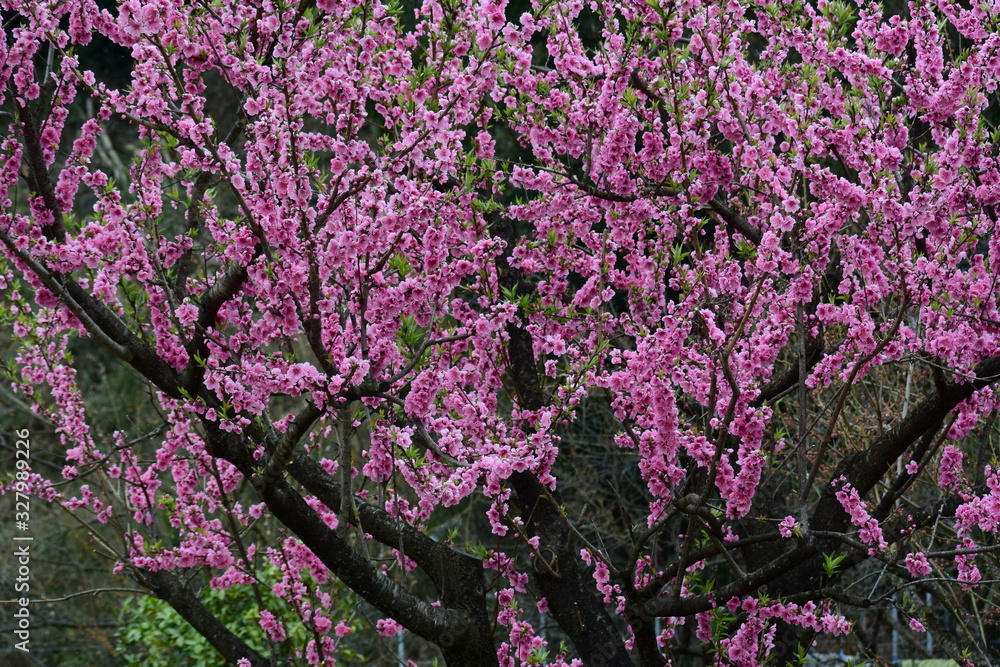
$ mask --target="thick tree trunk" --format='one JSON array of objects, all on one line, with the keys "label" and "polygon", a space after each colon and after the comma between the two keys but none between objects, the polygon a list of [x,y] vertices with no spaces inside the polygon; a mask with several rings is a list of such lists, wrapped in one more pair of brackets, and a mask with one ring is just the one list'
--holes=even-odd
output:
[{"label": "thick tree trunk", "polygon": [[[548,602],[550,611],[587,665],[597,667],[630,667],[633,663],[625,647],[622,633],[613,623],[602,601],[598,598],[593,578],[587,574],[579,555],[580,545],[574,543],[571,527],[559,508],[562,504],[558,494],[543,486],[535,476],[528,472],[516,472],[510,478],[520,515],[527,519],[524,531],[527,536],[540,538],[538,552],[547,562],[537,564],[532,573],[532,579]],[[522,322],[507,324],[509,369],[521,407],[531,410],[542,408],[546,400],[542,392],[531,337]],[[510,266],[508,258],[516,242],[511,220],[498,216],[491,220],[491,231],[506,243],[505,253],[496,259],[501,287],[508,289],[521,289],[522,275]]]}]

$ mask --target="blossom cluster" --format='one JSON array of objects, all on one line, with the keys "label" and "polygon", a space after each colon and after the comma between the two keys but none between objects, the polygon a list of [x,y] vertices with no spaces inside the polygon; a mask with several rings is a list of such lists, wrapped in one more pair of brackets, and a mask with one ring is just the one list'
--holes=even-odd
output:
[{"label": "blossom cluster", "polygon": [[[351,621],[330,612],[336,587],[350,585],[361,595],[413,594],[407,576],[431,557],[402,545],[415,534],[458,552],[461,546],[441,526],[468,516],[468,548],[493,577],[488,593],[499,664],[579,664],[571,653],[553,654],[547,622],[585,644],[564,596],[539,594],[552,580],[577,582],[610,627],[629,627],[625,650],[668,655],[687,616],[723,664],[757,666],[771,659],[778,623],[839,636],[850,624],[824,601],[793,603],[764,597],[757,578],[779,554],[815,568],[814,537],[832,525],[858,561],[887,557],[892,544],[911,545],[894,577],[928,578],[939,563],[919,548],[928,519],[899,520],[904,505],[957,506],[943,539],[956,551],[938,570],[967,589],[984,580],[976,556],[1000,526],[1000,476],[966,446],[997,406],[1000,160],[987,123],[997,104],[1000,7],[964,9],[959,3],[914,1],[902,15],[886,16],[880,3],[713,1],[613,3],[426,0],[413,8],[366,0],[206,2],[122,0],[113,10],[94,0],[0,0],[0,105],[13,110],[0,151],[0,319],[18,339],[16,387],[62,442],[66,493],[32,477],[34,492],[122,532],[114,573],[206,569],[215,589],[260,585],[254,574],[264,563],[280,573],[272,592],[292,611],[259,610],[259,625],[274,644],[288,643],[295,623],[309,629],[310,642],[294,650],[309,664],[334,664],[340,641],[353,641]],[[86,337],[127,368],[148,398],[156,429],[149,435],[99,424],[74,349]],[[623,500],[601,479],[573,488],[590,448],[606,445],[612,474],[634,481]],[[128,53],[128,83],[114,86],[86,47],[98,36]],[[315,546],[343,543],[364,565],[341,570]],[[106,146],[124,125],[132,155],[117,171]],[[593,506],[621,505],[626,527],[587,521]],[[388,615],[374,622],[375,634],[395,638],[406,624]],[[784,570],[770,578],[779,597],[801,593]],[[720,601],[702,589],[714,577],[738,592]],[[612,432],[586,435],[594,409],[613,423]],[[438,616],[427,610],[423,636],[439,641]],[[711,628],[725,610],[737,620],[723,637]],[[425,608],[368,599],[379,610]],[[289,496],[302,516],[275,515]],[[666,618],[655,638],[640,624]],[[917,433],[922,411],[942,410]],[[377,572],[381,588],[355,572]]]}]

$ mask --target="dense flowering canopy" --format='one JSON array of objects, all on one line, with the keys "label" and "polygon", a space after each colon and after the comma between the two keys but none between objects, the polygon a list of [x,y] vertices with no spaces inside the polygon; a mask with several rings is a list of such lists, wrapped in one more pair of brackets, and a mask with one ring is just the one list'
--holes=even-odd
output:
[{"label": "dense flowering canopy", "polygon": [[[820,634],[848,633],[853,608],[897,605],[914,629],[939,630],[939,619],[897,594],[912,589],[973,626],[959,611],[989,592],[1000,500],[991,426],[1000,367],[997,86],[1000,76],[1000,3],[915,0],[906,5],[795,0],[500,1],[426,0],[416,8],[361,0],[126,0],[109,9],[94,0],[1,0],[0,93],[8,131],[0,149],[0,275],[5,323],[23,343],[16,361],[16,386],[59,426],[70,485],[58,490],[37,474],[26,477],[35,494],[117,528],[116,566],[171,604],[231,662],[272,665],[293,621],[309,628],[308,643],[288,649],[306,664],[332,664],[349,626],[328,611],[341,583],[380,611],[379,634],[405,629],[439,647],[449,664],[664,665],[683,647],[700,647],[705,663],[746,666],[785,661]],[[157,426],[151,436],[93,424],[71,347],[78,338],[95,339],[148,388]],[[214,589],[253,585],[264,564],[281,572],[273,591],[296,609],[293,619],[258,610],[271,647],[253,647],[202,609],[183,572],[208,569]],[[94,65],[95,44],[122,46],[129,78],[116,83]],[[990,649],[977,631],[941,647],[985,665]],[[586,472],[582,460],[604,451],[604,467]],[[605,433],[588,427],[596,412],[613,424]],[[115,174],[111,157],[124,151],[132,161]]]}]

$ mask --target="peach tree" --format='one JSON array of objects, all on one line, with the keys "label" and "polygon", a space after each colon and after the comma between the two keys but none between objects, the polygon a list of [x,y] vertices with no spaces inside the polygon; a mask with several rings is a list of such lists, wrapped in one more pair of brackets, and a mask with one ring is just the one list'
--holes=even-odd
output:
[{"label": "peach tree", "polygon": [[[426,1],[415,6],[364,0],[124,0],[2,0],[0,192],[0,278],[3,325],[21,342],[8,374],[35,411],[58,425],[64,479],[21,470],[6,486],[106,527],[94,536],[113,568],[168,603],[231,664],[277,665],[281,644],[300,636],[290,655],[303,664],[332,664],[350,625],[333,592],[347,590],[378,613],[377,633],[418,637],[452,665],[664,665],[693,652],[704,665],[783,665],[851,630],[862,609],[895,609],[901,632],[930,633],[949,656],[981,665],[999,659],[986,609],[995,604],[1000,490],[994,422],[1000,366],[997,85],[1000,75],[1000,3],[933,0],[891,4],[818,0]],[[77,347],[86,343],[132,375],[153,429],[95,423]],[[262,586],[264,572],[279,573],[256,598],[264,643],[208,611],[196,573],[214,589]],[[97,67],[94,45],[117,48],[118,61]]]}]

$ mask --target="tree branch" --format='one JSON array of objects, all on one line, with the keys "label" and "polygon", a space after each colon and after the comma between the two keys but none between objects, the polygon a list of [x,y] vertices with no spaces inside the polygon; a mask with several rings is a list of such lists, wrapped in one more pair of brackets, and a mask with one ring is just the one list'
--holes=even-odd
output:
[{"label": "tree branch", "polygon": [[65,242],[65,230],[62,213],[59,208],[44,159],[43,151],[39,134],[33,116],[27,104],[18,107],[18,117],[26,152],[30,180],[30,184],[41,198],[53,217],[51,226],[43,228],[43,232],[48,239],[61,243]]},{"label": "tree branch", "polygon": [[[553,554],[553,567],[534,572],[533,577],[559,625],[565,631],[585,662],[601,661],[606,665],[632,665],[631,660],[623,645],[622,638],[596,594],[592,580],[586,575],[578,553],[573,547],[573,532],[559,509],[561,502],[557,493],[542,485],[534,475],[528,472],[514,472],[509,479],[522,515],[529,517],[523,529],[524,534],[539,537],[539,550],[547,550]],[[546,400],[541,388],[531,337],[522,323],[512,323],[505,328],[509,337],[508,354],[511,375],[521,407],[530,410],[542,408]],[[516,243],[513,226],[510,220],[499,214],[488,219],[493,234],[505,242],[507,249],[495,260],[501,287],[512,289],[521,281],[520,272],[511,267],[508,259]]]},{"label": "tree branch", "polygon": [[285,432],[278,441],[265,468],[254,480],[254,485],[264,487],[269,486],[281,475],[285,467],[291,459],[295,446],[323,413],[314,403],[308,402],[306,406],[288,426]]},{"label": "tree branch", "polygon": [[166,602],[200,634],[229,662],[235,664],[239,659],[248,658],[253,667],[270,667],[271,662],[250,647],[224,625],[201,602],[174,571],[166,570],[151,571],[143,570],[132,570],[140,583]]},{"label": "tree branch", "polygon": [[[841,463],[833,474],[831,479],[838,479],[842,474],[863,498],[883,477],[910,445],[932,430],[960,403],[977,391],[1000,380],[1000,355],[986,359],[975,367],[973,379],[962,383],[950,381],[943,384],[939,392],[927,398],[905,418],[874,441],[866,450],[848,457]],[[849,519],[836,497],[836,489],[827,485],[814,511],[810,525],[818,530],[843,531]]]},{"label": "tree branch", "polygon": [[710,593],[685,598],[671,597],[662,597],[649,601],[642,606],[642,611],[651,616],[686,616],[709,610],[716,607],[720,601],[725,601],[735,596],[743,596],[754,592],[761,587],[777,579],[816,553],[816,548],[813,542],[805,542],[786,552],[768,564],[749,573],[744,577],[727,585],[716,588]]},{"label": "tree branch", "polygon": [[[455,605],[459,608],[436,607],[420,599],[378,570],[366,557],[352,549],[349,544],[338,536],[288,483],[279,478],[267,485],[257,483],[253,486],[272,514],[293,533],[340,579],[355,592],[386,614],[422,637],[452,651],[462,650],[460,639],[481,649],[484,643],[493,641],[477,631],[485,625],[473,616],[475,609],[469,604]],[[257,427],[250,426],[243,436],[222,431],[215,423],[205,421],[204,425],[209,453],[225,459],[234,465],[249,479],[253,479],[255,463],[243,438],[259,441],[266,437]],[[319,476],[305,463],[305,454],[293,451],[292,469],[312,474],[314,481]],[[485,593],[481,579],[477,591],[468,578],[462,579],[464,590],[478,594],[480,600]],[[438,546],[429,537],[422,536],[423,540],[411,540],[425,552],[431,544]],[[445,585],[449,601],[458,595]],[[319,498],[326,503],[331,497],[327,494]],[[485,604],[480,603],[481,614],[485,614]],[[480,662],[485,652],[479,652]],[[412,539],[414,533],[406,533]],[[455,571],[445,573],[453,576]]]}]

